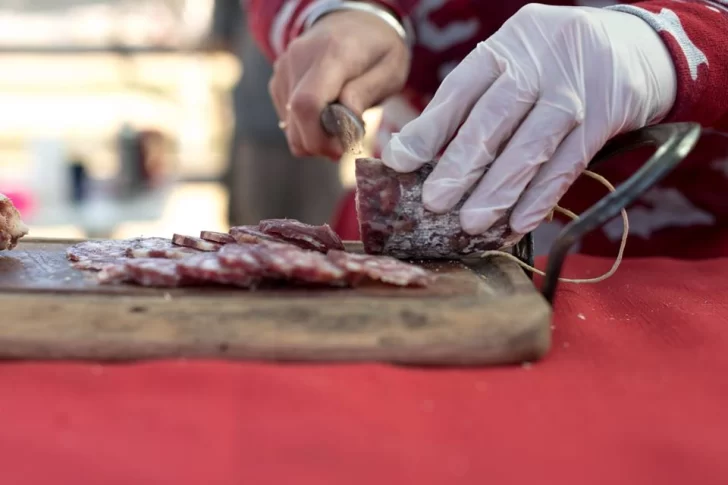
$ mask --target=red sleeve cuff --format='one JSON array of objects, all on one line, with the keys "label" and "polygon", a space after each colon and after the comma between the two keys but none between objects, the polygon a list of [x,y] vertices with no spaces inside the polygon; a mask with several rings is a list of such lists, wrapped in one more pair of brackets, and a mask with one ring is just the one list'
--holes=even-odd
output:
[{"label": "red sleeve cuff", "polygon": [[639,16],[657,31],[670,51],[677,72],[677,94],[674,106],[663,122],[692,121],[708,126],[714,125],[728,114],[728,92],[725,88],[728,77],[728,11],[702,1],[691,1],[679,2],[668,0],[651,0],[628,5],[616,5],[608,8]]}]

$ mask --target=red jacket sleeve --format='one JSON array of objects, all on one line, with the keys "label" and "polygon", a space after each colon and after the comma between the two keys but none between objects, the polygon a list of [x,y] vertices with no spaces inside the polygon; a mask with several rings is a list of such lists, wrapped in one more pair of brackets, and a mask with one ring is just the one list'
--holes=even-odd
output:
[{"label": "red jacket sleeve", "polygon": [[691,121],[700,123],[706,126],[714,126],[728,120],[728,91],[726,87],[728,80],[728,0],[700,1],[648,0],[639,2],[626,2],[632,4],[611,6],[607,8],[637,15],[657,31],[670,51],[677,72],[677,96],[672,110],[662,122]]},{"label": "red jacket sleeve", "polygon": [[[248,11],[249,24],[253,37],[268,59],[273,61],[285,50],[289,43],[299,35],[302,29],[305,19],[314,7],[322,3],[330,3],[332,0],[242,0],[243,6]],[[416,4],[418,0],[375,0],[368,3],[375,3],[387,8],[399,18],[405,18]]]}]

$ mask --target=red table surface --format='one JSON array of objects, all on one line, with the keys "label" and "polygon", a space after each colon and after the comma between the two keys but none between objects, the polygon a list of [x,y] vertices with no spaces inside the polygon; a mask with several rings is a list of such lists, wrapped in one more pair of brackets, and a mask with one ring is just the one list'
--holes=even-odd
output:
[{"label": "red table surface", "polygon": [[[0,478],[3,484],[298,484],[500,484],[523,483],[594,484],[728,484],[728,259],[696,262],[654,259],[626,261],[614,277],[597,285],[562,285],[556,306],[553,350],[545,360],[529,366],[456,370],[406,368],[383,365],[283,365],[187,361],[172,361],[125,365],[103,365],[84,363],[7,363],[0,366]],[[610,267],[610,260],[578,256],[570,258],[565,276],[594,275]]]}]

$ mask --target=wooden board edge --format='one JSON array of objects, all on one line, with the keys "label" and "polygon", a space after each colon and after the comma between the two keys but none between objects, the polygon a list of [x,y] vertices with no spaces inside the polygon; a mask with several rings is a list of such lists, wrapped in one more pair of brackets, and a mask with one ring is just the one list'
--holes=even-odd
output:
[{"label": "wooden board edge", "polygon": [[[0,306],[6,309],[0,329],[0,359],[14,359],[127,361],[178,358],[204,358],[238,360],[324,362],[380,362],[426,366],[474,366],[511,364],[539,360],[548,353],[551,344],[550,313],[538,308],[536,294],[508,298],[491,309],[488,317],[477,312],[478,307],[466,301],[439,310],[437,304],[425,305],[419,300],[390,302],[372,313],[370,302],[344,298],[335,305],[315,306],[305,300],[282,306],[273,301],[242,307],[233,305],[222,309],[217,301],[184,300],[172,301],[152,297],[116,298],[87,297],[82,300],[70,300],[60,295],[0,296]],[[522,317],[515,323],[510,316],[517,308]],[[58,318],[62,308],[64,318]]]}]

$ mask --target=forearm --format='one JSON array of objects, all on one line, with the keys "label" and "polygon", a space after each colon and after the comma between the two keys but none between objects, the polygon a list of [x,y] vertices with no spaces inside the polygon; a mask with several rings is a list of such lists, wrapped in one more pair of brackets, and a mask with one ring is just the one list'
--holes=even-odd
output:
[{"label": "forearm", "polygon": [[728,93],[725,88],[728,83],[728,1],[723,0],[710,2],[699,0],[687,2],[678,2],[670,0],[650,0],[607,7],[607,8],[632,14],[641,18],[654,28],[665,43],[672,57],[677,76],[677,95],[672,109],[663,122],[691,121],[698,122],[706,126],[712,126],[728,118]]}]

